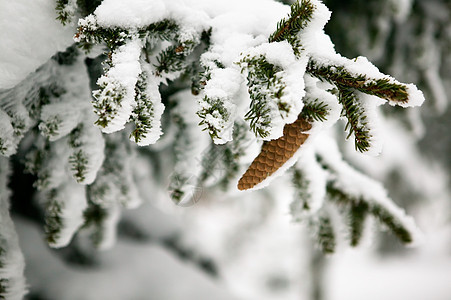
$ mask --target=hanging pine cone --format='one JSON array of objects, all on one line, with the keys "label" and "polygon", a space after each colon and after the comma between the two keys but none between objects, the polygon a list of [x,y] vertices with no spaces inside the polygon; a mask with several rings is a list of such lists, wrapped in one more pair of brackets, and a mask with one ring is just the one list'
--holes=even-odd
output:
[{"label": "hanging pine cone", "polygon": [[284,125],[283,136],[274,140],[264,142],[260,153],[254,160],[247,170],[240,179],[238,183],[238,190],[246,190],[252,188],[270,176],[291,158],[304,142],[308,138],[309,134],[302,133],[311,129],[312,125],[300,115],[294,123]]}]

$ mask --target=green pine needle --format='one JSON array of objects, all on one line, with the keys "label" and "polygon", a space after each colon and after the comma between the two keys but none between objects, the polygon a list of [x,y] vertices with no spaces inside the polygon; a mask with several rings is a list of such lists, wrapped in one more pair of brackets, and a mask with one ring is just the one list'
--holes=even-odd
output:
[{"label": "green pine needle", "polygon": [[323,102],[318,99],[316,99],[316,100],[305,104],[301,113],[304,119],[306,119],[310,121],[319,121],[323,122],[327,120],[327,117],[329,113],[328,106],[327,104]]},{"label": "green pine needle", "polygon": [[339,101],[342,105],[342,115],[346,117],[348,121],[344,129],[349,131],[347,138],[354,134],[355,138],[355,147],[357,151],[364,152],[368,151],[371,145],[370,143],[371,137],[370,131],[368,127],[368,123],[366,119],[367,118],[364,110],[361,106],[353,90],[349,88],[339,85]]},{"label": "green pine needle", "polygon": [[300,52],[301,44],[298,38],[298,33],[307,26],[307,25],[311,20],[313,16],[313,13],[316,8],[311,2],[310,0],[300,0],[302,1],[297,1],[291,5],[291,11],[288,18],[284,18],[277,24],[277,28],[275,32],[271,34],[269,38],[269,42],[279,42],[284,40],[288,41],[291,45],[296,55]]},{"label": "green pine needle", "polygon": [[307,72],[320,79],[343,87],[352,88],[364,93],[395,102],[402,103],[406,103],[408,99],[407,85],[392,82],[389,78],[376,79],[370,78],[363,74],[354,75],[343,66],[331,65],[323,65],[311,58],[310,59],[307,68]]}]

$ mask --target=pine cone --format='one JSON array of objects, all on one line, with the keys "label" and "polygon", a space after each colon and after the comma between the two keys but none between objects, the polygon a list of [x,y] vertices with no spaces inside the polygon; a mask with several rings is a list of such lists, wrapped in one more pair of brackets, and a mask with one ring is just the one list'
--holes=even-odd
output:
[{"label": "pine cone", "polygon": [[246,190],[251,188],[260,183],[276,171],[292,157],[309,136],[308,134],[302,133],[311,129],[311,124],[299,115],[298,119],[293,123],[284,125],[283,136],[274,140],[264,142],[260,153],[254,160],[247,170],[240,179],[238,183],[238,190]]}]

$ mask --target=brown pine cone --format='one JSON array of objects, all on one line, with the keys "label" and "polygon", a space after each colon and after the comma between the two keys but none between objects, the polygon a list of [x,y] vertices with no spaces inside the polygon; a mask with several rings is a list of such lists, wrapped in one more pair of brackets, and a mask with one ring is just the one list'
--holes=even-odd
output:
[{"label": "brown pine cone", "polygon": [[246,190],[251,188],[260,183],[276,171],[292,157],[309,136],[308,134],[302,133],[311,129],[312,125],[299,115],[298,119],[293,123],[284,125],[283,136],[274,140],[264,142],[260,153],[254,160],[247,170],[240,179],[238,183],[238,190]]}]

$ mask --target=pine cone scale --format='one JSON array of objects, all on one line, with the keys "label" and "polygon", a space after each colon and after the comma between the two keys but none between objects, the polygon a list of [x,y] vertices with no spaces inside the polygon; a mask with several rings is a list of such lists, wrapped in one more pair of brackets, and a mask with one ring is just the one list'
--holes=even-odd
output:
[{"label": "pine cone scale", "polygon": [[308,137],[309,135],[302,132],[310,130],[312,125],[303,118],[300,115],[297,120],[293,123],[285,125],[283,136],[277,139],[269,141],[265,141],[263,145],[260,153],[254,160],[238,182],[238,190],[244,190],[249,189],[260,183],[275,172],[293,156]]}]

